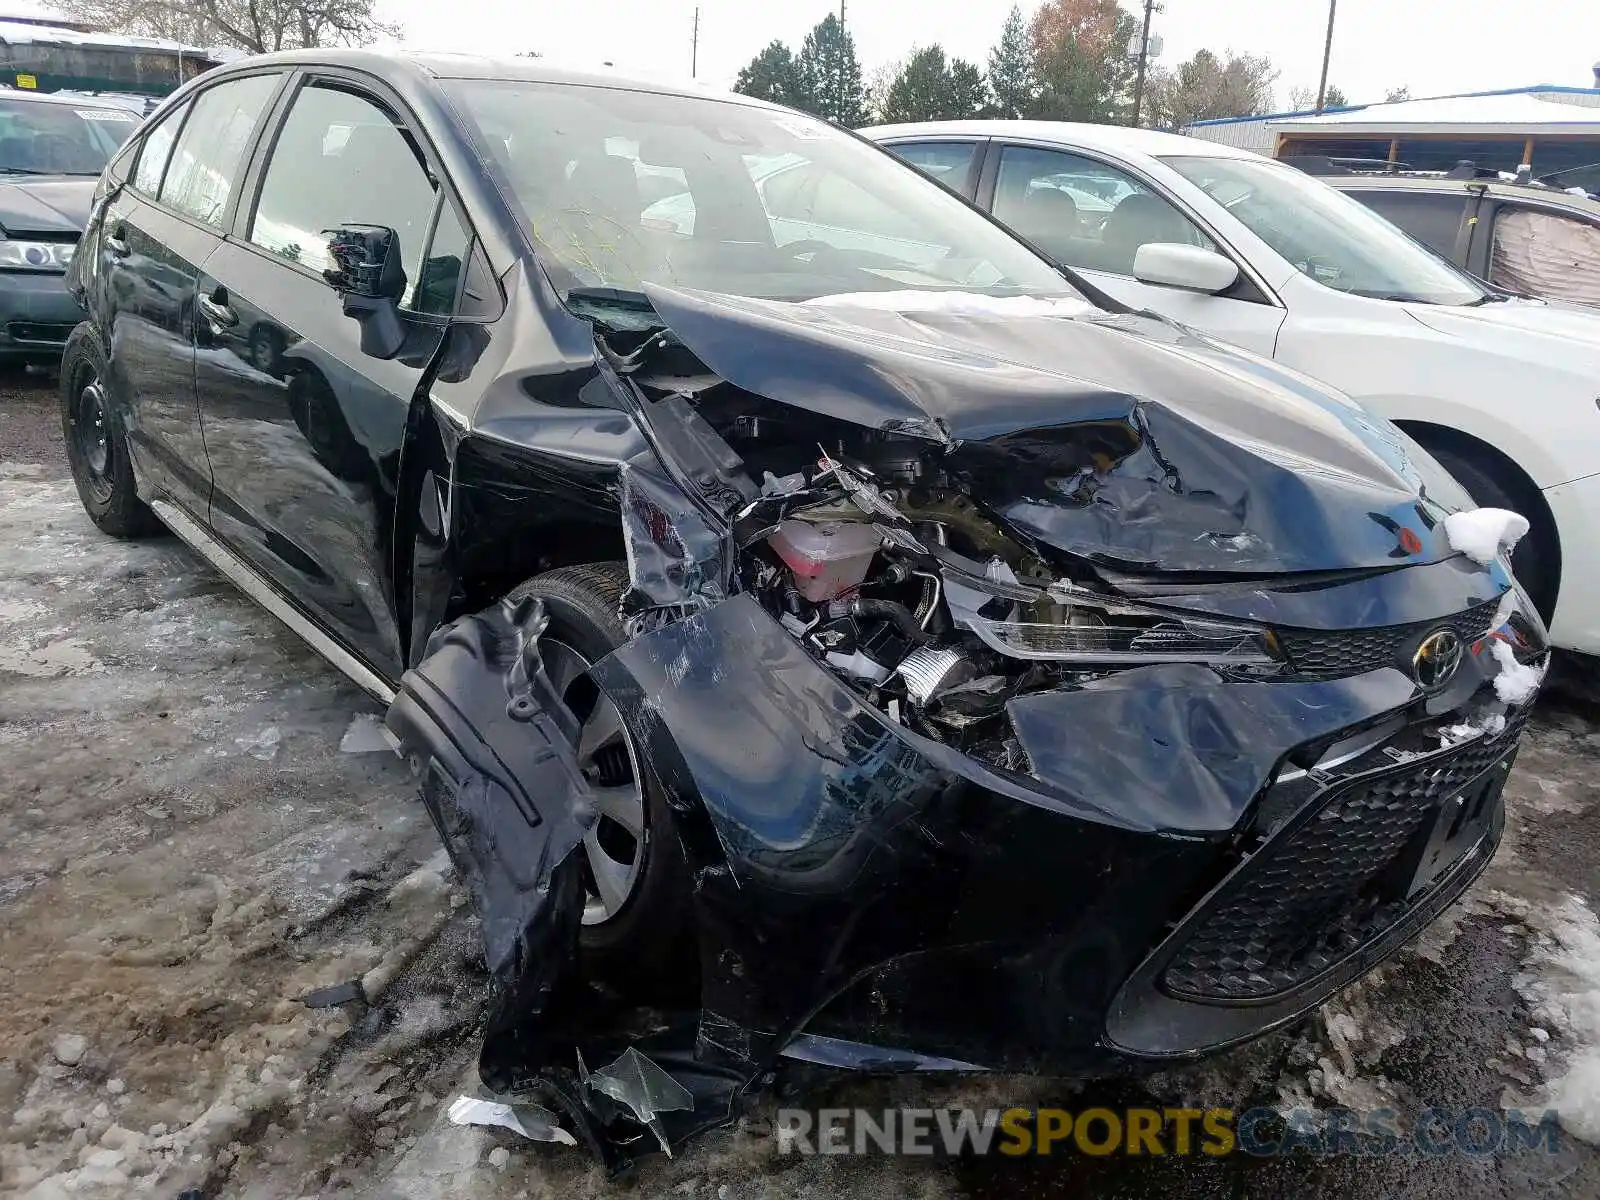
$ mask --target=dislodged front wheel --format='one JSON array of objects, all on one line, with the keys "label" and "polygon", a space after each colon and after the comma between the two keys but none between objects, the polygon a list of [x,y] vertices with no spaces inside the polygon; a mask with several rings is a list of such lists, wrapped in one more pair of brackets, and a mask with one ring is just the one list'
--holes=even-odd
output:
[{"label": "dislodged front wheel", "polygon": [[618,561],[563,567],[534,577],[512,591],[512,598],[532,597],[542,600],[550,621],[538,642],[547,677],[581,727],[574,757],[589,783],[599,813],[581,846],[587,894],[580,939],[588,970],[614,984],[661,1000],[665,989],[698,988],[689,874],[672,811],[649,768],[647,749],[588,671],[629,640],[617,613],[628,580],[627,567]]},{"label": "dislodged front wheel", "polygon": [[600,817],[584,837],[588,894],[583,920],[586,925],[597,925],[619,914],[636,890],[642,864],[646,814],[637,751],[616,707],[585,674],[592,664],[572,647],[548,635],[540,641],[541,656],[552,686],[582,724],[577,753],[578,765],[592,787]]}]

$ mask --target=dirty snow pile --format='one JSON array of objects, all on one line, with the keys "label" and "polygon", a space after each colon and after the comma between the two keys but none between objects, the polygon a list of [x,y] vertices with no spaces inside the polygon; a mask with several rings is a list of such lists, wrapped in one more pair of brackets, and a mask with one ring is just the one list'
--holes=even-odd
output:
[{"label": "dirty snow pile", "polygon": [[1559,1112],[1561,1125],[1573,1135],[1591,1143],[1600,1144],[1600,922],[1582,900],[1570,894],[1559,903],[1544,909],[1535,919],[1539,928],[1530,950],[1529,969],[1516,977],[1512,983],[1531,1007],[1533,1020],[1541,1027],[1553,1030],[1573,1043],[1563,1076],[1549,1080],[1542,1101]]},{"label": "dirty snow pile", "polygon": [[1447,539],[1451,547],[1482,565],[1490,564],[1503,549],[1508,553],[1529,530],[1529,521],[1518,513],[1496,508],[1481,508],[1474,510],[1449,514],[1443,521]]},{"label": "dirty snow pile", "polygon": [[910,289],[876,292],[844,293],[819,297],[801,303],[810,306],[884,310],[904,314],[939,312],[963,315],[979,315],[1020,317],[1082,317],[1098,311],[1084,301],[1066,297],[996,296],[960,291],[923,291]]}]

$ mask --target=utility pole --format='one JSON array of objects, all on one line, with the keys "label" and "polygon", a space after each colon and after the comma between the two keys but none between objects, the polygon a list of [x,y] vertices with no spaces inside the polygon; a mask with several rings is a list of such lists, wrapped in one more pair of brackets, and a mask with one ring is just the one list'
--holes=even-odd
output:
[{"label": "utility pole", "polygon": [[697,78],[697,66],[698,34],[700,18],[700,9],[698,5],[694,9],[692,40],[691,69],[691,78]]},{"label": "utility pole", "polygon": [[1134,127],[1139,126],[1141,118],[1142,96],[1146,78],[1151,22],[1156,0],[1145,0],[1142,36],[1138,59],[1132,123]]},{"label": "utility pole", "polygon": [[1320,113],[1324,110],[1334,28],[1336,7],[1336,0],[1329,0],[1329,13],[1326,34],[1324,56],[1316,103],[1316,111]]},{"label": "utility pole", "polygon": [[836,83],[836,118],[841,124],[844,111],[845,77],[845,68],[844,47],[846,0],[840,0],[839,20],[840,28],[839,44],[837,48],[838,64],[838,71]]}]

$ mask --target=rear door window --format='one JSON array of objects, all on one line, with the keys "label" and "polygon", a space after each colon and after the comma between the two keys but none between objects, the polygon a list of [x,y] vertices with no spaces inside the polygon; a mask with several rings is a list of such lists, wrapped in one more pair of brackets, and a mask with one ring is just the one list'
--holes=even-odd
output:
[{"label": "rear door window", "polygon": [[1415,240],[1447,258],[1455,261],[1457,241],[1466,209],[1465,194],[1432,194],[1407,190],[1384,191],[1373,189],[1357,189],[1349,194],[1405,232]]},{"label": "rear door window", "polygon": [[163,175],[178,131],[189,108],[187,104],[178,107],[164,117],[145,134],[140,148],[132,185],[138,191],[153,198],[158,195]]},{"label": "rear door window", "polygon": [[209,225],[222,229],[223,215],[243,167],[245,153],[256,125],[280,82],[277,74],[251,76],[222,83],[203,92],[194,102],[192,119],[186,122],[172,152],[170,164],[160,185],[159,200]]},{"label": "rear door window", "polygon": [[1519,292],[1583,304],[1600,305],[1600,227],[1555,213],[1530,208],[1503,206],[1495,218],[1490,276],[1495,285]]},{"label": "rear door window", "polygon": [[966,193],[970,191],[971,175],[978,144],[974,141],[940,141],[921,143],[900,143],[887,147],[897,156],[956,191]]}]

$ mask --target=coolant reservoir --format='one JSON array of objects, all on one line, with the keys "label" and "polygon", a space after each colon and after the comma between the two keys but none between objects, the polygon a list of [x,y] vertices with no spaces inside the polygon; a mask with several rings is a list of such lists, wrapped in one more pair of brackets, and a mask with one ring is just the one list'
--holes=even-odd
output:
[{"label": "coolant reservoir", "polygon": [[768,542],[794,575],[797,590],[809,601],[816,602],[831,599],[860,584],[866,575],[882,538],[873,526],[858,522],[810,522],[792,519],[783,521]]}]

